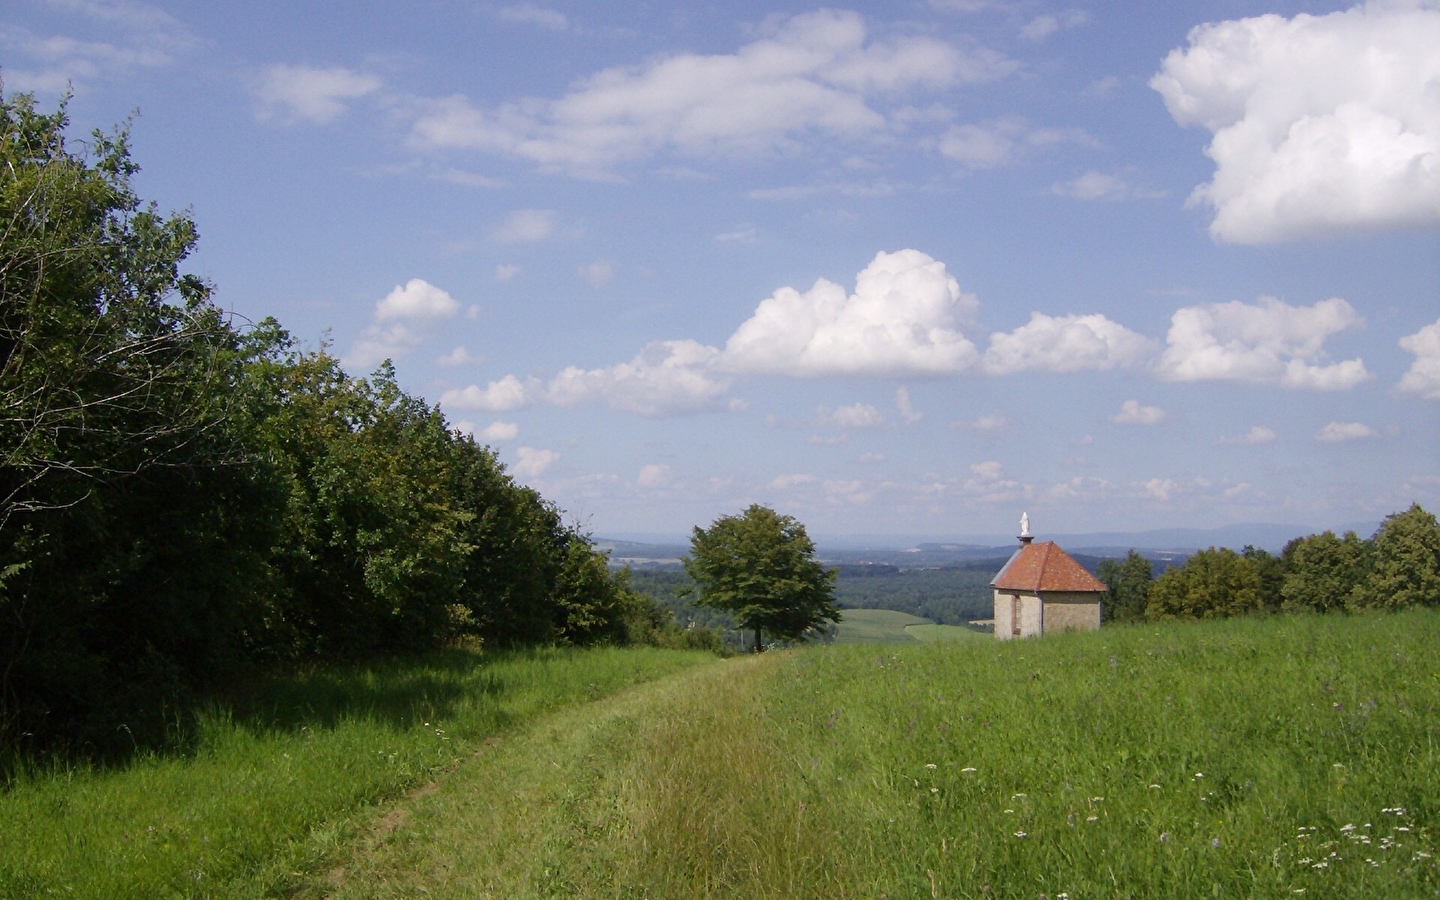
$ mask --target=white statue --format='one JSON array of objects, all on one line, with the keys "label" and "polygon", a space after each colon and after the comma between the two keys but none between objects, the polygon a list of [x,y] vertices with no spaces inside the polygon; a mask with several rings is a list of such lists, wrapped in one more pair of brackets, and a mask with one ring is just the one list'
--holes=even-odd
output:
[{"label": "white statue", "polygon": [[1027,537],[1031,536],[1029,528],[1029,521],[1028,512],[1022,512],[1021,521],[1021,528],[1020,537]]}]

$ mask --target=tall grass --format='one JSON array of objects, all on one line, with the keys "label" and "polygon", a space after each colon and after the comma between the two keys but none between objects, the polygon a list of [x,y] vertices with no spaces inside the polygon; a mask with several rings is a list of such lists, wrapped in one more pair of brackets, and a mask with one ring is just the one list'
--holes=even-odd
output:
[{"label": "tall grass", "polygon": [[433,794],[412,802],[410,823],[352,855],[343,873],[309,880],[301,895],[372,896],[874,898],[992,898],[1435,897],[1440,890],[1435,832],[1440,811],[1440,613],[1424,609],[1394,616],[1256,619],[1111,629],[1031,641],[815,648],[697,670],[610,702],[556,716],[464,765]]},{"label": "tall grass", "polygon": [[601,697],[715,658],[707,654],[642,649],[542,651],[487,657],[456,651],[416,661],[320,669],[302,677],[273,682],[236,705],[202,714],[194,753],[183,756],[148,755],[119,770],[70,769],[22,773],[0,797],[0,898],[57,896],[107,898],[254,896],[287,891],[290,883],[351,840],[379,801],[394,797],[461,761],[491,735],[557,708]]}]

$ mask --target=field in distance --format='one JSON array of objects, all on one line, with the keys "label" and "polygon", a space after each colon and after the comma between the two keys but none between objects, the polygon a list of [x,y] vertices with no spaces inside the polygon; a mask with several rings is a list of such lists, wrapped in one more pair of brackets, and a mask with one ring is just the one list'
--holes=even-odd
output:
[{"label": "field in distance", "polygon": [[834,641],[839,644],[947,641],[959,641],[990,637],[984,633],[962,626],[936,624],[932,620],[892,610],[882,609],[844,609]]}]

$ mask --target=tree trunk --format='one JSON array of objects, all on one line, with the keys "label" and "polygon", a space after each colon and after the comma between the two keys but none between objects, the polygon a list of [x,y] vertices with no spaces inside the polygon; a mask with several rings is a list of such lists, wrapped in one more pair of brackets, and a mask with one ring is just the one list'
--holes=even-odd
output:
[{"label": "tree trunk", "polygon": [[762,652],[763,648],[761,630],[758,626],[755,629],[755,637],[754,652],[758,653]]}]

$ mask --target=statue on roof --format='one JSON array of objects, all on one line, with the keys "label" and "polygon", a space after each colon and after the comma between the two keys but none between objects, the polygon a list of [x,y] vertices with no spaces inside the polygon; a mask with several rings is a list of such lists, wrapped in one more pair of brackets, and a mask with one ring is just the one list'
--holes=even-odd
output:
[{"label": "statue on roof", "polygon": [[1020,537],[1026,537],[1031,536],[1029,528],[1029,521],[1028,512],[1022,512],[1021,521],[1021,526]]}]

